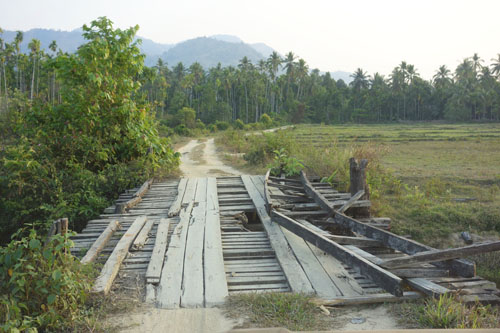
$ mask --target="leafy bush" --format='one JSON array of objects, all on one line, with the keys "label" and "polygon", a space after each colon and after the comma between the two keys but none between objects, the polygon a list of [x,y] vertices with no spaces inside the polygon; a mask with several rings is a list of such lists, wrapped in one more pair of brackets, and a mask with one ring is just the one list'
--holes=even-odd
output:
[{"label": "leafy bush", "polygon": [[56,235],[44,246],[40,237],[33,230],[28,236],[18,240],[14,240],[5,247],[0,249],[0,314],[0,331],[14,331],[34,329],[51,330],[61,330],[68,326],[74,325],[84,309],[87,296],[96,273],[90,265],[82,265],[69,253],[72,242],[69,238],[69,233],[64,236]]},{"label": "leafy bush", "polygon": [[196,120],[195,128],[199,130],[204,130],[205,128],[205,124],[199,119]]},{"label": "leafy bush", "polygon": [[242,130],[245,128],[245,125],[241,119],[237,119],[234,123],[233,126],[235,129]]},{"label": "leafy bush", "polygon": [[274,151],[274,159],[272,163],[267,167],[271,169],[271,174],[277,176],[283,173],[287,176],[291,176],[298,175],[304,167],[302,163],[297,159],[293,157],[288,156],[285,150],[282,147],[281,149]]},{"label": "leafy bush", "polygon": [[265,114],[262,114],[259,121],[267,128],[271,126],[272,124],[272,120],[270,116],[269,115],[264,113]]},{"label": "leafy bush", "polygon": [[229,127],[230,129],[230,124],[228,122],[224,121],[216,121],[215,125],[218,131],[223,131],[228,129]]},{"label": "leafy bush", "polygon": [[185,126],[184,124],[180,124],[174,128],[174,132],[178,135],[185,136],[190,136],[191,134],[191,133],[190,129]]}]

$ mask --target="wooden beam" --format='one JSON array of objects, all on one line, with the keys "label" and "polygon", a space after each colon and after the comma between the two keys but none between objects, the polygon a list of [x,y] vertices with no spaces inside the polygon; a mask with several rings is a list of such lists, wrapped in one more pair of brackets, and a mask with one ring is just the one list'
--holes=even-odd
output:
[{"label": "wooden beam", "polygon": [[266,208],[269,214],[272,208],[272,201],[270,196],[270,192],[268,184],[270,176],[270,173],[271,169],[268,169],[265,175],[264,180],[264,189]]},{"label": "wooden beam", "polygon": [[[409,239],[404,238],[392,233],[366,224],[358,221],[341,213],[336,212],[333,218],[328,219],[329,222],[332,222],[349,229],[363,236],[377,240],[381,242],[388,247],[411,255],[420,252],[434,250],[434,249],[430,247]],[[466,277],[471,277],[475,276],[475,264],[467,260],[459,259],[453,259],[449,261],[436,262],[435,265],[441,268],[449,269],[451,274]]]},{"label": "wooden beam", "polygon": [[137,218],[134,222],[122,237],[116,246],[103,267],[98,278],[97,278],[93,288],[93,292],[108,294],[113,282],[117,275],[121,264],[128,253],[130,246],[146,221],[146,216],[142,216]]},{"label": "wooden beam", "polygon": [[365,192],[364,190],[360,190],[355,194],[346,202],[336,211],[340,211],[338,212],[343,213],[348,209],[359,199],[365,194]]},{"label": "wooden beam", "polygon": [[412,287],[421,292],[422,292],[428,296],[437,297],[450,292],[450,290],[435,283],[423,278],[409,278],[404,281]]},{"label": "wooden beam", "polygon": [[83,264],[89,263],[94,261],[102,250],[106,245],[116,231],[120,229],[121,226],[118,220],[112,220],[103,232],[99,236],[93,244],[86,254],[80,261]]},{"label": "wooden beam", "polygon": [[315,232],[286,216],[275,211],[273,211],[271,216],[273,221],[275,221],[287,229],[313,244],[322,250],[330,254],[340,261],[356,269],[362,274],[371,278],[375,283],[395,296],[400,296],[403,294],[402,285],[402,280],[398,277],[363,258],[352,251],[338,244]]},{"label": "wooden beam", "polygon": [[500,240],[495,242],[489,242],[471,245],[464,247],[440,250],[433,250],[421,252],[409,256],[384,260],[380,265],[386,268],[394,268],[407,267],[417,263],[427,263],[471,256],[477,254],[496,251],[500,251]]},{"label": "wooden beam", "polygon": [[149,179],[141,185],[141,187],[133,194],[131,199],[130,199],[124,203],[116,203],[115,210],[115,214],[122,214],[126,212],[126,210],[131,208],[138,204],[138,203],[142,201],[142,198],[147,192],[153,182],[153,179]]},{"label": "wooden beam", "polygon": [[314,188],[308,179],[306,173],[303,171],[301,171],[300,176],[302,184],[307,195],[314,199],[315,202],[330,216],[334,214],[334,210],[332,206],[322,193],[321,193]]},{"label": "wooden beam", "polygon": [[168,242],[168,234],[170,223],[170,219],[166,219],[162,218],[159,223],[156,235],[155,243],[151,257],[148,266],[147,271],[145,276],[148,283],[159,283],[161,276],[161,272],[165,258],[165,253],[167,248]]}]

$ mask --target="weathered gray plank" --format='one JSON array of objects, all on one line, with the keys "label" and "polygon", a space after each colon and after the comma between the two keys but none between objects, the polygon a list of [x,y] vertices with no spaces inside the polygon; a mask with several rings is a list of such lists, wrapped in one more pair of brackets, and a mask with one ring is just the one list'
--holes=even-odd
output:
[{"label": "weathered gray plank", "polygon": [[[336,212],[333,218],[328,220],[332,222],[336,223],[366,237],[378,240],[389,247],[408,254],[414,254],[420,252],[434,250],[431,247],[424,245],[412,240],[404,238],[387,231],[365,224],[343,214]],[[434,263],[439,267],[449,269],[451,274],[467,277],[471,277],[475,275],[475,264],[467,260],[459,259],[453,259],[449,261]]]},{"label": "weathered gray plank", "polygon": [[365,190],[361,190],[356,193],[346,202],[337,210],[341,213],[343,213],[348,209],[359,199],[365,194]]},{"label": "weathered gray plank", "polygon": [[169,209],[168,216],[169,217],[177,216],[178,215],[181,208],[183,198],[185,193],[187,182],[187,178],[181,178],[178,185],[178,193],[176,199]]},{"label": "weathered gray plank", "polygon": [[273,210],[272,215],[272,220],[310,242],[319,248],[335,257],[342,262],[356,269],[362,274],[370,277],[375,283],[395,296],[402,296],[402,280],[393,274],[375,265],[347,248],[340,245],[311,230],[290,218]]},{"label": "weathered gray plank", "polygon": [[103,267],[98,278],[97,278],[93,288],[93,292],[108,294],[113,282],[117,275],[121,264],[125,258],[132,243],[146,221],[146,216],[141,216],[135,220],[135,221],[132,225],[122,237],[116,246]]},{"label": "weathered gray plank", "polygon": [[308,242],[307,243],[326,272],[342,294],[341,296],[354,296],[363,294],[363,289],[358,283],[345,269],[339,261],[332,256],[319,249],[319,248]]},{"label": "weathered gray plank", "polygon": [[289,245],[300,263],[313,287],[319,297],[330,298],[343,295],[331,280],[314,254],[303,239],[288,230],[282,230]]},{"label": "weathered gray plank", "polygon": [[137,236],[133,243],[131,251],[132,250],[136,251],[143,248],[149,236],[150,231],[154,224],[154,220],[148,220]]},{"label": "weathered gray plank", "polygon": [[477,254],[495,251],[500,251],[500,241],[495,242],[486,242],[463,247],[440,250],[433,250],[421,252],[408,256],[384,260],[380,265],[387,268],[397,268],[410,266],[416,263],[426,263],[447,260],[470,256]]},{"label": "weathered gray plank", "polygon": [[205,294],[205,305],[207,307],[223,303],[228,294],[227,282],[225,273],[220,230],[219,209],[218,205],[217,186],[216,179],[211,177],[207,181],[207,204],[204,249],[204,272]]},{"label": "weathered gray plank", "polygon": [[145,276],[148,283],[159,283],[161,275],[161,272],[165,258],[165,253],[168,243],[168,233],[171,219],[161,219],[158,225],[155,242],[154,248],[149,262],[147,271]]},{"label": "weathered gray plank", "polygon": [[108,242],[116,231],[120,228],[120,223],[116,220],[112,220],[107,227],[100,235],[93,244],[86,254],[81,260],[80,262],[83,264],[89,263],[94,261],[102,250],[106,246]]},{"label": "weathered gray plank", "polygon": [[292,291],[308,294],[314,293],[314,290],[311,284],[303,270],[298,263],[295,257],[290,249],[281,229],[278,224],[272,223],[267,211],[263,197],[252,180],[250,176],[241,176],[243,183],[255,206],[260,219],[269,237],[273,249],[276,255],[276,257],[282,268]]},{"label": "weathered gray plank", "polygon": [[181,299],[182,277],[184,269],[184,259],[186,244],[187,233],[194,203],[194,199],[197,183],[197,178],[190,178],[187,184],[185,194],[181,204],[188,206],[180,210],[180,220],[171,237],[170,245],[167,251],[167,258],[163,267],[159,286],[157,289],[157,306],[164,308],[179,308]]},{"label": "weathered gray plank", "polygon": [[188,231],[184,261],[184,270],[182,287],[183,291],[181,297],[181,307],[189,308],[198,307],[203,307],[204,303],[203,259],[204,238],[206,209],[207,187],[207,178],[199,178],[195,198],[195,205],[193,209]]}]

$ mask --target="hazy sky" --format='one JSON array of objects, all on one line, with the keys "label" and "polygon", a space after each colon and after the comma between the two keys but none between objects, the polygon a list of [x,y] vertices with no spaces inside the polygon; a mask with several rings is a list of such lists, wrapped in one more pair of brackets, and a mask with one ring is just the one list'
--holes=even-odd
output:
[{"label": "hazy sky", "polygon": [[231,0],[212,1],[208,0],[119,0],[0,0],[0,28],[11,30],[27,30],[33,28],[45,28],[72,30],[100,16],[108,16],[118,27],[125,28],[136,24],[140,26],[139,35],[163,43],[173,43],[191,38],[216,34],[229,34],[238,36],[246,42],[264,42],[283,54],[292,51],[306,60],[310,67],[326,71],[342,70],[351,72],[360,67],[372,74],[375,70],[386,75],[403,60],[415,65],[421,75],[429,79],[440,65],[445,64],[454,69],[461,60],[477,52],[487,63],[500,52],[500,1],[418,0],[409,1],[401,0],[331,1],[307,0],[253,0],[249,1]]}]

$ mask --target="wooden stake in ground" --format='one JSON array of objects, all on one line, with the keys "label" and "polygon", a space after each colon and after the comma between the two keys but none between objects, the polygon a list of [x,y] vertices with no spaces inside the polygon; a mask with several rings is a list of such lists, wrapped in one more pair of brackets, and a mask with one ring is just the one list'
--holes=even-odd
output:
[{"label": "wooden stake in ground", "polygon": [[[349,159],[350,169],[350,191],[352,198],[360,191],[364,191],[364,195],[358,199],[365,200],[369,200],[370,196],[369,189],[368,185],[366,181],[366,168],[368,164],[368,160],[363,159],[358,163],[354,157]],[[364,207],[362,208],[353,208],[352,211],[354,216],[361,217],[369,217],[370,213],[369,208]]]},{"label": "wooden stake in ground", "polygon": [[93,289],[93,293],[101,293],[108,294],[113,282],[117,275],[121,264],[125,258],[133,241],[146,222],[146,216],[139,216],[134,222],[120,240],[103,267],[100,274],[95,283]]}]

